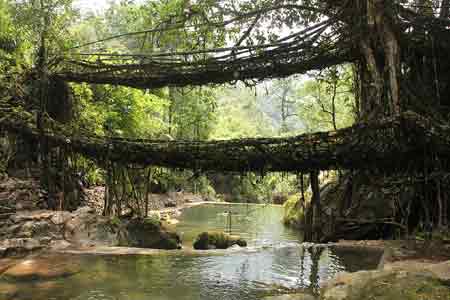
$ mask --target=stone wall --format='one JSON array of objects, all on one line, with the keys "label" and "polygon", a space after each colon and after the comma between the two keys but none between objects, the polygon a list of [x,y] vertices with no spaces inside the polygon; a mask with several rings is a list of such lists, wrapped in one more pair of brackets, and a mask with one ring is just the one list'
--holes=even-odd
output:
[{"label": "stone wall", "polygon": [[158,220],[122,220],[115,218],[108,218],[98,215],[91,207],[81,207],[73,213],[42,210],[16,212],[7,219],[0,222],[0,256],[11,256],[25,254],[47,248],[58,249],[71,247],[78,248],[100,246],[127,246],[164,249],[178,249],[181,241],[177,235],[164,229]]},{"label": "stone wall", "polygon": [[[46,210],[45,191],[41,190],[38,180],[32,179],[21,179],[10,177],[4,177],[0,182],[0,257],[7,256],[23,255],[32,252],[50,248],[56,249],[69,247],[118,246],[126,246],[150,248],[171,249],[179,249],[180,241],[179,236],[166,230],[158,220],[120,219],[101,216],[104,191],[101,187],[97,187],[90,195],[89,199],[84,204],[90,205],[82,207],[73,212]],[[169,195],[152,195],[152,209],[176,206],[191,201],[199,201],[193,197],[188,197],[179,193],[174,193]]]},{"label": "stone wall", "polygon": [[24,210],[46,209],[45,196],[45,191],[41,190],[38,181],[30,179],[26,180],[10,177],[6,177],[2,180],[0,180],[0,216],[17,211]]}]

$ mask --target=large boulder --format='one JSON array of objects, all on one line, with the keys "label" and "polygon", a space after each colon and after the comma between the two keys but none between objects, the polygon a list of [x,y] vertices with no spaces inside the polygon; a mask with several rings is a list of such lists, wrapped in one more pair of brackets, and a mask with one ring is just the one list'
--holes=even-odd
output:
[{"label": "large boulder", "polygon": [[136,218],[138,219],[133,219],[127,222],[126,227],[126,235],[124,235],[120,245],[143,248],[166,249],[181,249],[181,238],[174,232],[169,231],[163,227],[161,222],[155,218],[142,218],[144,219]]},{"label": "large boulder", "polygon": [[64,223],[63,232],[64,230],[64,239],[77,246],[118,246],[120,242],[121,230],[120,222],[116,222],[115,219],[108,218],[98,215],[91,207],[82,207],[72,213],[70,218]]},{"label": "large boulder", "polygon": [[226,249],[234,245],[237,245],[241,247],[247,247],[247,242],[243,239],[236,236],[232,236],[224,233],[218,232],[204,232],[199,234],[195,241],[193,245],[194,249],[200,250],[221,249]]}]

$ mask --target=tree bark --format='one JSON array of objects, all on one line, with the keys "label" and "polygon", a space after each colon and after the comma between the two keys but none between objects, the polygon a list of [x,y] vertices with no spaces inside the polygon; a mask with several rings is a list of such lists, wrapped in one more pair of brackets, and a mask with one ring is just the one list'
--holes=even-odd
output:
[{"label": "tree bark", "polygon": [[391,101],[391,114],[398,115],[401,113],[400,103],[399,72],[400,70],[400,49],[398,41],[391,27],[388,22],[383,22],[384,32],[384,37],[385,59],[389,74],[389,81]]},{"label": "tree bark", "polygon": [[[366,99],[361,99],[361,104],[365,106],[361,110],[363,113],[363,119],[368,119],[377,117],[382,112],[390,111],[390,115],[399,115],[401,111],[399,79],[400,75],[400,46],[394,28],[394,21],[390,13],[389,3],[384,0],[367,0],[366,5],[367,23],[366,25],[367,33],[366,37],[361,39],[360,44],[360,48],[365,64],[365,70],[361,70],[362,82],[368,90],[365,94]],[[389,101],[383,101],[385,96]],[[388,107],[384,107],[386,102],[388,103]]]},{"label": "tree bark", "polygon": [[362,108],[361,110],[363,119],[368,119],[373,117],[381,112],[384,81],[381,73],[378,69],[377,63],[373,49],[370,46],[370,41],[367,39],[362,39],[360,43],[361,50],[365,60],[365,69],[361,71],[362,81],[362,88],[366,90],[362,96],[364,97],[361,101]]},{"label": "tree bark", "polygon": [[450,0],[442,0],[441,4],[440,17],[441,18],[449,18],[450,16]]}]

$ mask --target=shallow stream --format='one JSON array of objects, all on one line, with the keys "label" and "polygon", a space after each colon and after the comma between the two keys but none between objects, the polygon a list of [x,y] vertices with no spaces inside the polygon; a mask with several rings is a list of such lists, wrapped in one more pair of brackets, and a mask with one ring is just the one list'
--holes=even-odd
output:
[{"label": "shallow stream", "polygon": [[81,269],[74,275],[47,281],[29,279],[24,282],[13,282],[0,278],[0,287],[14,285],[17,291],[12,299],[19,300],[158,300],[226,300],[243,299],[247,300],[260,299],[265,296],[300,291],[317,292],[319,285],[342,270],[352,271],[376,268],[380,254],[359,250],[345,250],[337,248],[312,245],[301,245],[301,237],[299,233],[284,227],[281,221],[284,208],[277,206],[240,205],[203,205],[186,209],[180,219],[177,230],[182,236],[185,248],[191,247],[193,238],[202,231],[230,231],[247,239],[250,247],[206,252],[200,252],[179,250],[150,255],[125,256],[66,255],[50,258],[56,260],[73,260]]}]

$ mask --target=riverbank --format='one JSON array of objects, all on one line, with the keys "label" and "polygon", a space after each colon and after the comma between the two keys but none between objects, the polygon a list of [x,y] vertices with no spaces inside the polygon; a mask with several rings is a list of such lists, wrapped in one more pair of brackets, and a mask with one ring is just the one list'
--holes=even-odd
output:
[{"label": "riverbank", "polygon": [[[358,241],[342,240],[335,244],[342,249],[348,249],[363,248],[383,251],[377,270],[367,271],[360,271],[351,273],[345,272],[339,274],[321,287],[320,300],[358,300],[362,299],[383,300],[395,300],[399,299],[418,300],[450,300],[450,245],[437,241],[422,241],[408,240],[386,241],[381,240],[367,241]],[[287,300],[292,298],[283,298]]]},{"label": "riverbank", "polygon": [[[158,194],[154,193],[149,194],[148,208],[150,213],[158,213],[158,212],[176,215],[178,209],[182,209],[191,205],[196,205],[196,203],[215,201],[215,199],[210,199],[201,195],[195,194],[188,192],[180,191],[182,192],[171,192]],[[104,207],[104,202],[105,188],[102,186],[98,186],[85,189],[86,198],[83,205],[93,208],[98,214],[102,214]]]},{"label": "riverbank", "polygon": [[357,300],[361,299],[388,300],[406,299],[411,300],[450,300],[450,246],[434,242],[402,241],[341,241],[340,245],[345,248],[360,247],[368,247],[374,249],[384,249],[384,253],[377,270],[369,271],[360,271],[352,273],[341,273],[322,287],[320,300]]}]

